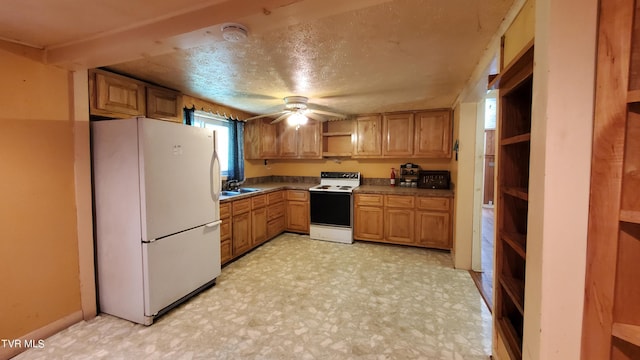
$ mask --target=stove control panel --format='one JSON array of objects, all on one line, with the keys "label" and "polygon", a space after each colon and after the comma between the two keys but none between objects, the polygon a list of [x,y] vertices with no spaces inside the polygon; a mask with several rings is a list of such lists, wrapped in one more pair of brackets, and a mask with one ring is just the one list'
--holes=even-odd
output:
[{"label": "stove control panel", "polygon": [[360,173],[358,172],[321,172],[321,179],[354,179],[359,180],[360,178]]}]

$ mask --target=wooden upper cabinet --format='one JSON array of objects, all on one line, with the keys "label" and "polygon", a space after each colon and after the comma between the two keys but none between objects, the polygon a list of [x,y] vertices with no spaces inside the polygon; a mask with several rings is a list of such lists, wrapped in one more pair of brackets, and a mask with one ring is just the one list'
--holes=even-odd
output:
[{"label": "wooden upper cabinet", "polygon": [[301,126],[297,129],[293,126],[288,125],[285,121],[279,122],[278,127],[279,158],[322,158],[322,153],[321,130],[320,123],[315,121],[310,121],[306,124]]},{"label": "wooden upper cabinet", "polygon": [[415,114],[414,153],[414,157],[429,158],[451,158],[452,148],[452,123],[450,110],[439,110],[437,111],[429,111],[419,112]]},{"label": "wooden upper cabinet", "polygon": [[382,121],[380,115],[357,116],[355,127],[355,141],[353,157],[380,157],[382,154]]},{"label": "wooden upper cabinet", "polygon": [[383,119],[382,144],[382,155],[388,157],[411,157],[413,154],[414,132],[414,113],[397,113],[385,115]]},{"label": "wooden upper cabinet", "polygon": [[182,97],[179,92],[159,87],[147,86],[146,107],[146,116],[150,118],[172,121],[182,123],[183,121]]},{"label": "wooden upper cabinet", "polygon": [[271,119],[258,119],[250,121],[245,124],[244,138],[245,146],[245,159],[263,159],[276,158],[278,157],[277,134],[277,126],[274,124],[270,124]]},{"label": "wooden upper cabinet", "polygon": [[277,133],[279,146],[278,155],[282,158],[298,158],[298,135],[297,130],[293,127],[288,125],[285,121],[281,121],[283,122],[278,123],[277,129],[278,129]]},{"label": "wooden upper cabinet", "polygon": [[306,158],[322,158],[322,152],[321,129],[320,122],[310,120],[309,122],[298,129],[298,137],[299,157]]},{"label": "wooden upper cabinet", "polygon": [[125,118],[146,115],[145,84],[142,82],[119,75],[95,69],[89,71],[90,112],[93,115],[117,118]]},{"label": "wooden upper cabinet", "polygon": [[183,119],[183,107],[181,94],[176,91],[152,85],[127,77],[98,69],[91,69],[89,73],[90,115],[114,118],[127,118],[140,116],[182,123]]}]

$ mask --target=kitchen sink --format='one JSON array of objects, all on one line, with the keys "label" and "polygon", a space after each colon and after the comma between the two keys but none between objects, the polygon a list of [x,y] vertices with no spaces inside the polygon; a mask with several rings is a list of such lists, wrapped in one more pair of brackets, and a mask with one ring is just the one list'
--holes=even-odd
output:
[{"label": "kitchen sink", "polygon": [[254,188],[240,188],[238,189],[233,191],[229,190],[225,190],[221,191],[221,195],[224,196],[235,196],[247,193],[251,193],[253,192],[260,191],[260,189]]},{"label": "kitchen sink", "polygon": [[239,188],[238,191],[240,193],[247,193],[259,191],[261,189],[253,188]]}]

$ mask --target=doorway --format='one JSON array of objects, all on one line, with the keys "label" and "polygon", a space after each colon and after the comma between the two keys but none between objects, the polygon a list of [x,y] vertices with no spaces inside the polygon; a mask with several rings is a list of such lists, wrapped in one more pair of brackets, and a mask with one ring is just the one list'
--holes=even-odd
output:
[{"label": "doorway", "polygon": [[493,280],[494,258],[494,220],[495,216],[494,212],[495,166],[495,149],[497,110],[497,95],[496,91],[489,91],[483,102],[484,104],[484,131],[483,162],[482,171],[483,187],[481,217],[481,230],[480,243],[478,247],[480,254],[480,270],[471,272],[472,277],[488,307],[491,311],[493,304]]}]

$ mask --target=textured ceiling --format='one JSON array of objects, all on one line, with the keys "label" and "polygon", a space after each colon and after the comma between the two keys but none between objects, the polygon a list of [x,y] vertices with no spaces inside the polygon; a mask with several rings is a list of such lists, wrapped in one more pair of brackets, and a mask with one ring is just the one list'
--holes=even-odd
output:
[{"label": "textured ceiling", "polygon": [[[355,0],[347,1],[325,0],[269,1],[261,1],[236,1],[236,7],[252,4],[257,10],[247,7],[234,9],[231,1],[153,1],[153,8],[146,8],[137,2],[111,0],[99,2],[105,9],[81,0],[54,1],[46,0],[9,0],[14,7],[29,7],[40,14],[37,21],[47,25],[46,13],[65,19],[56,31],[47,32],[16,20],[4,22],[6,15],[0,15],[0,36],[35,45],[54,48],[103,33],[108,28],[134,31],[125,38],[134,47],[145,48],[140,53],[122,54],[122,62],[94,63],[131,76],[179,90],[187,94],[257,114],[279,111],[283,107],[282,98],[291,95],[308,96],[312,107],[352,114],[447,107],[451,106],[471,75],[486,47],[512,5],[514,0],[393,0]],[[178,14],[197,14],[199,6],[211,6],[216,15],[211,24],[177,32],[155,41],[156,49],[146,50],[142,30],[136,38],[136,28]],[[225,22],[237,22],[249,27],[249,37],[243,42],[233,43],[222,40],[220,25]],[[84,14],[91,14],[77,24],[73,20]],[[121,10],[130,6],[136,9],[130,12]],[[69,58],[71,62],[80,62],[79,58]]]}]

